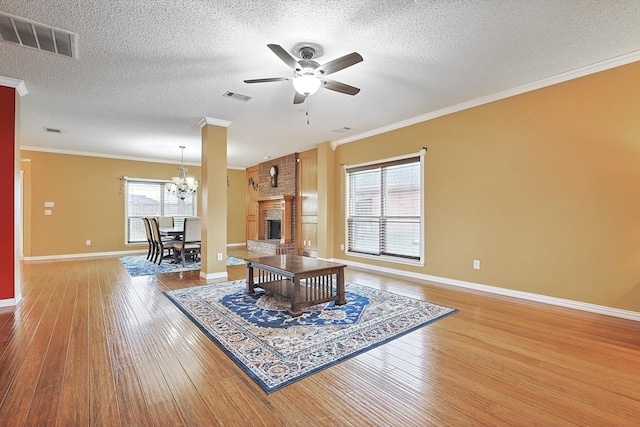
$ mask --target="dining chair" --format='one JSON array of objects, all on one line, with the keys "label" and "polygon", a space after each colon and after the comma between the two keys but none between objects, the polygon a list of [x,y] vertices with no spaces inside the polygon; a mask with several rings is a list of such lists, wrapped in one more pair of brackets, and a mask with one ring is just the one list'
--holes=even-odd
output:
[{"label": "dining chair", "polygon": [[[171,257],[173,248],[173,244],[179,242],[176,240],[169,240],[163,239],[160,233],[160,229],[157,218],[150,218],[150,222],[154,241],[156,245],[156,252],[154,257],[153,262],[159,265],[162,263],[163,259]],[[165,257],[165,250],[167,251],[167,255]]]},{"label": "dining chair", "polygon": [[151,228],[149,218],[143,217],[142,219],[143,221],[149,246],[147,258],[145,259],[150,260],[155,257],[156,245]]},{"label": "dining chair", "polygon": [[163,217],[158,217],[158,222],[159,228],[173,228],[174,226],[174,218],[170,216],[161,216]]},{"label": "dining chair", "polygon": [[197,217],[189,217],[184,219],[184,231],[182,235],[182,240],[173,244],[173,250],[174,262],[178,263],[178,253],[183,267],[184,267],[187,254],[188,253],[190,257],[194,258],[200,254],[201,246],[201,218]]}]

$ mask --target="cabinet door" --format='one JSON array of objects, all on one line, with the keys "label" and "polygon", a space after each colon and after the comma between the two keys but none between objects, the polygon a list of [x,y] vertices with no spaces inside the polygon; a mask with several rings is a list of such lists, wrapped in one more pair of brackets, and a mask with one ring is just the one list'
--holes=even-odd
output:
[{"label": "cabinet door", "polygon": [[297,245],[299,254],[306,252],[307,256],[317,257],[317,251],[318,194],[317,173],[317,149],[312,149],[299,154],[298,171],[298,192],[297,196],[298,208],[298,224]]},{"label": "cabinet door", "polygon": [[311,223],[303,223],[301,228],[302,230],[302,236],[301,236],[303,244],[300,253],[306,252],[307,256],[317,257],[317,223]]},{"label": "cabinet door", "polygon": [[257,222],[258,218],[258,203],[259,193],[258,189],[259,179],[259,165],[246,169],[247,189],[247,196],[246,200],[247,206],[247,213],[246,224],[247,240],[257,240],[259,231]]}]

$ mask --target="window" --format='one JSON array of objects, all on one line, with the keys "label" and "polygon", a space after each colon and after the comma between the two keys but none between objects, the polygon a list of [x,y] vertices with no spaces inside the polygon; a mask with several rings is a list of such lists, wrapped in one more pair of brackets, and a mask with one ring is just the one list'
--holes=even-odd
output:
[{"label": "window", "polygon": [[193,196],[182,201],[176,197],[169,194],[165,188],[166,181],[162,181],[127,179],[126,184],[126,202],[125,206],[126,228],[125,233],[126,243],[139,243],[147,241],[145,228],[142,217],[151,217],[170,216],[174,217],[174,226],[181,227],[185,217],[196,216],[197,197]]},{"label": "window", "polygon": [[423,235],[422,212],[423,208],[422,171],[422,155],[413,157],[392,160],[377,164],[351,167],[346,169],[347,185],[347,253],[401,260],[422,261]]}]

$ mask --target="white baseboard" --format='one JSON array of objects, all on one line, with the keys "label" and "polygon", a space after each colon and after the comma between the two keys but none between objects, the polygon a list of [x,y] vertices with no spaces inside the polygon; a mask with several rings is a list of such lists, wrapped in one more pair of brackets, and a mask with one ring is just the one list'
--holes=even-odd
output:
[{"label": "white baseboard", "polygon": [[487,285],[454,279],[411,272],[395,269],[360,263],[350,261],[342,259],[328,259],[327,261],[337,262],[342,263],[355,268],[365,270],[374,270],[382,273],[391,274],[421,280],[428,281],[485,292],[532,301],[564,307],[636,321],[640,321],[640,312],[631,311],[577,301],[548,296]]},{"label": "white baseboard", "polygon": [[147,253],[147,249],[143,250],[118,251],[108,252],[98,252],[90,253],[74,254],[54,255],[46,256],[24,257],[22,261],[30,261],[53,260],[67,259],[88,258],[98,257],[119,256],[125,256],[130,255],[143,254]]},{"label": "white baseboard", "polygon": [[208,281],[210,280],[223,279],[225,280],[228,279],[228,275],[226,271],[224,272],[212,273],[208,274],[201,271],[200,273],[200,277]]},{"label": "white baseboard", "polygon": [[[139,254],[143,254],[147,253],[147,249],[139,249],[141,250],[118,251],[75,254],[52,255],[46,256],[24,257],[22,261],[34,261],[49,260],[70,259],[94,257],[121,256],[134,255]],[[243,247],[247,245],[244,241],[239,243],[233,243],[227,244],[227,247]]]},{"label": "white baseboard", "polygon": [[19,297],[15,298],[4,299],[0,300],[0,308],[12,307],[17,305],[21,298]]}]

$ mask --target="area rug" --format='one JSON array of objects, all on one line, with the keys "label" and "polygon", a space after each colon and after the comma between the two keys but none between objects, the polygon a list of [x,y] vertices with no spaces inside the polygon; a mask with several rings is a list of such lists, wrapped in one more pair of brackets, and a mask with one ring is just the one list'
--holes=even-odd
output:
[{"label": "area rug", "polygon": [[[139,256],[130,256],[120,257],[120,260],[130,276],[134,277],[179,272],[186,271],[199,270],[201,266],[200,262],[187,262],[183,268],[180,263],[176,264],[166,261],[159,265],[147,260],[145,255],[141,255]],[[227,266],[232,266],[241,264],[245,264],[243,260],[228,255],[227,260]]]},{"label": "area rug", "polygon": [[255,381],[266,393],[270,393],[321,370],[383,344],[450,314],[458,310],[352,283],[346,283],[346,305],[336,306],[332,302],[304,309],[301,316],[293,317],[288,313],[289,303],[275,295],[258,290],[254,295],[246,294],[246,282],[242,280],[188,288],[164,292],[166,296]]}]

